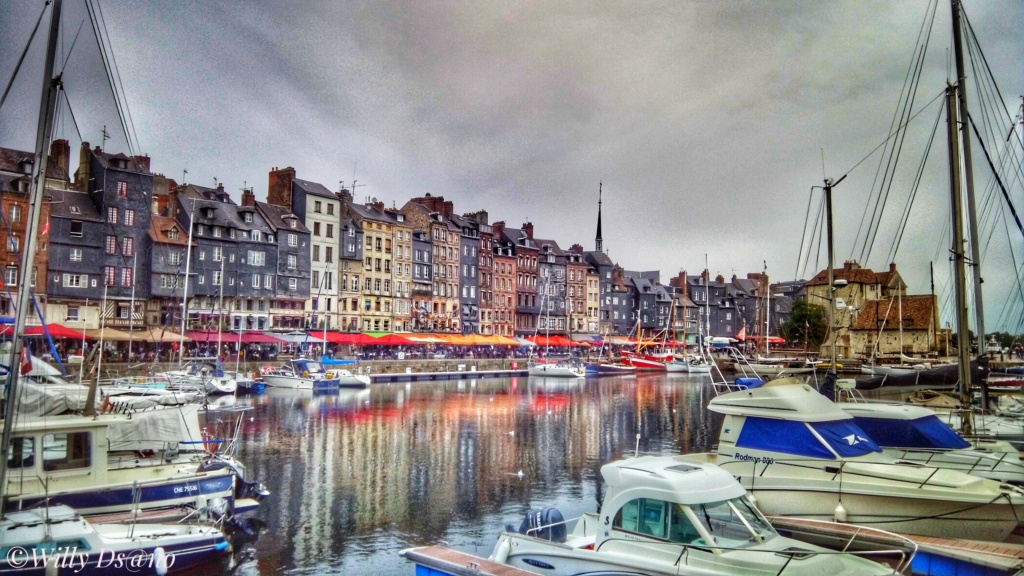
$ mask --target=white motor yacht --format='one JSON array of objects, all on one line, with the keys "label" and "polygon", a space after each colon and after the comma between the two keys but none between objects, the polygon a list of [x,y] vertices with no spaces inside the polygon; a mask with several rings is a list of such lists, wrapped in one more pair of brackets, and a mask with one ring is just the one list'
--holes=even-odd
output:
[{"label": "white motor yacht", "polygon": [[357,388],[364,388],[370,385],[370,377],[362,374],[354,374],[345,369],[338,368],[326,369],[322,363],[315,360],[296,358],[279,368],[265,367],[261,370],[262,379],[268,387],[316,390],[342,387]]},{"label": "white motor yacht", "polygon": [[864,400],[853,402],[838,402],[837,406],[845,412],[852,415],[855,423],[883,448],[884,453],[897,459],[935,467],[956,470],[970,474],[1018,485],[1024,485],[1024,466],[1018,450],[1006,441],[978,439],[968,441],[939,419],[935,412],[924,407],[894,402],[869,402]]},{"label": "white motor yacht", "polygon": [[[554,508],[530,512],[517,532],[511,527],[502,533],[489,560],[536,572],[561,576],[592,574],[641,575],[772,575],[782,573],[796,575],[846,575],[895,574],[896,570],[908,567],[916,547],[910,540],[880,531],[865,531],[856,543],[848,539],[849,549],[872,549],[878,560],[884,555],[895,562],[892,566],[780,535],[745,495],[745,491],[729,473],[713,465],[688,463],[675,456],[645,456],[607,464],[600,470],[608,487],[601,510],[565,523]],[[884,535],[868,547],[868,532],[874,537]]]},{"label": "white motor yacht", "polygon": [[724,394],[711,400],[708,409],[725,415],[716,452],[685,455],[687,462],[717,464],[730,473],[753,495],[764,514],[845,521],[907,534],[994,541],[1005,541],[1024,516],[1024,492],[1019,488],[954,470],[901,461],[884,453],[874,440],[851,421],[853,417],[806,384],[761,387]]},{"label": "white motor yacht", "polygon": [[530,362],[528,366],[528,375],[533,376],[553,377],[566,378],[582,378],[586,376],[586,369],[585,365],[578,361],[565,359],[562,359],[552,362],[539,361],[535,360]]}]

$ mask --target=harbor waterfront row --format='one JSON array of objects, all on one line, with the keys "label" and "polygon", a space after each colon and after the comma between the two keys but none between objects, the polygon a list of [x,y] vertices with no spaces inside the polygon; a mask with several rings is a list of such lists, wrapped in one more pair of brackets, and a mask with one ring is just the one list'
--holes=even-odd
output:
[{"label": "harbor waterfront row", "polygon": [[[486,209],[457,214],[453,202],[429,193],[389,207],[375,198],[358,203],[350,189],[331,190],[318,183],[300,179],[294,167],[270,169],[265,201],[257,201],[255,188],[245,188],[237,204],[221,184],[214,188],[179,182],[151,171],[149,156],[129,156],[83,143],[74,169],[68,141],[58,140],[51,145],[43,209],[44,233],[31,273],[43,318],[75,330],[110,328],[134,332],[142,329],[266,331],[427,332],[513,336],[544,334],[578,337],[639,334],[693,344],[700,338],[775,337],[799,300],[813,303],[828,292],[823,271],[808,281],[770,282],[767,270],[729,279],[703,272],[662,278],[660,271],[632,271],[611,260],[604,248],[599,208],[594,250],[586,250],[579,242],[567,247],[525,222],[518,228],[491,219]],[[836,344],[840,358],[877,352],[919,354],[942,352],[949,342],[939,324],[935,297],[911,295],[894,265],[878,273],[848,261],[836,274],[835,294],[845,302]],[[12,289],[25,274],[18,263],[25,234],[33,154],[0,147],[0,205],[11,227],[0,230],[8,257],[3,280]],[[12,295],[0,295],[0,315],[12,313]]]}]

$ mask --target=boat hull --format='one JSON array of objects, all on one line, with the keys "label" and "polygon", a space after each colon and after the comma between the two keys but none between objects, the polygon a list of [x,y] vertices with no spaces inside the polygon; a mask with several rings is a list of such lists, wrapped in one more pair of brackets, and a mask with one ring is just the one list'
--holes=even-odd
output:
[{"label": "boat hull", "polygon": [[553,377],[562,378],[581,378],[585,376],[585,369],[582,367],[573,367],[554,364],[539,364],[537,365],[532,365],[528,367],[528,374],[531,376]]},{"label": "boat hull", "polygon": [[269,387],[293,389],[327,389],[340,387],[340,383],[338,379],[321,379],[315,380],[301,376],[279,375],[273,375],[265,374],[263,377],[264,383]]}]

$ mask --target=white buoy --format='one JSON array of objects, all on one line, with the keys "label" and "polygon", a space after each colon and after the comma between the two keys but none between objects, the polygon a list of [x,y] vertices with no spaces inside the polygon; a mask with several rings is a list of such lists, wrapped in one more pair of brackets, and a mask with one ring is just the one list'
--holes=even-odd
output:
[{"label": "white buoy", "polygon": [[168,572],[168,565],[166,551],[161,547],[157,547],[153,553],[153,564],[156,574],[160,576],[165,576]]},{"label": "white buoy", "polygon": [[836,522],[847,522],[847,512],[845,508],[840,501],[834,510],[834,518]]}]

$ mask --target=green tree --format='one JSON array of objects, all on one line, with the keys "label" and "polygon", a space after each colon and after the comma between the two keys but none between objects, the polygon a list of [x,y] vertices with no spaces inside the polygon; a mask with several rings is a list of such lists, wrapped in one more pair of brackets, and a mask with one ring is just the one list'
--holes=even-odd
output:
[{"label": "green tree", "polygon": [[798,299],[794,301],[792,310],[788,320],[780,328],[780,332],[791,345],[802,345],[806,342],[808,349],[815,350],[820,348],[826,336],[828,324],[826,310],[822,306],[808,303],[807,301]]}]

